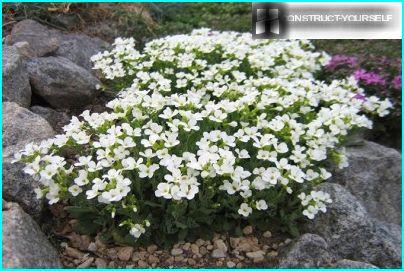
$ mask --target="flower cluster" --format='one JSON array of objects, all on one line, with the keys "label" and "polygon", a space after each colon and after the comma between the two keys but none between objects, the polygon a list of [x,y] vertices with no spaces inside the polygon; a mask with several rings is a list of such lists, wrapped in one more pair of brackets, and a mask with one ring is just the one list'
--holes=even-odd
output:
[{"label": "flower cluster", "polygon": [[[357,99],[356,95],[365,95],[354,80],[336,80],[328,84],[316,80],[314,75],[330,58],[326,55],[314,51],[309,41],[253,40],[250,35],[231,32],[217,32],[202,28],[187,35],[171,36],[149,42],[142,53],[135,49],[133,39],[117,39],[113,50],[93,56],[94,67],[100,70],[106,79],[126,85],[120,91],[117,98],[108,103],[109,112],[99,113],[84,112],[78,117],[73,117],[70,124],[64,127],[65,133],[38,144],[30,144],[15,157],[26,163],[25,172],[35,177],[42,185],[37,190],[38,196],[45,196],[50,204],[67,200],[71,203],[94,206],[100,212],[109,212],[112,225],[116,220],[121,227],[126,227],[133,237],[138,238],[145,233],[148,226],[170,234],[187,229],[207,226],[216,217],[224,220],[231,213],[247,219],[256,212],[263,218],[279,212],[284,202],[294,198],[302,200],[295,210],[281,210],[285,212],[298,211],[311,218],[331,200],[326,193],[311,191],[313,186],[329,178],[331,174],[325,169],[325,163],[351,129],[358,127],[371,128],[372,123],[363,113],[375,112],[381,116],[387,114],[391,103],[376,97],[369,97],[365,100]],[[345,156],[341,154],[341,166],[346,166]]]}]

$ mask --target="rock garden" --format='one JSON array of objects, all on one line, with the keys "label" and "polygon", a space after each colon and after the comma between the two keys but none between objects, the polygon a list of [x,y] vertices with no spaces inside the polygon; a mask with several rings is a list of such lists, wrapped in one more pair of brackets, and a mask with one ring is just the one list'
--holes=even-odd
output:
[{"label": "rock garden", "polygon": [[117,38],[113,42],[75,31],[63,31],[27,18],[15,24],[3,41],[2,70],[3,194],[3,266],[9,268],[278,268],[401,268],[401,150],[393,144],[388,146],[371,141],[373,122],[381,122],[402,108],[391,97],[365,91],[359,77],[329,78],[335,58],[316,48],[310,41],[253,41],[249,34],[200,28],[184,34],[164,36],[147,42],[139,49],[134,38]]}]

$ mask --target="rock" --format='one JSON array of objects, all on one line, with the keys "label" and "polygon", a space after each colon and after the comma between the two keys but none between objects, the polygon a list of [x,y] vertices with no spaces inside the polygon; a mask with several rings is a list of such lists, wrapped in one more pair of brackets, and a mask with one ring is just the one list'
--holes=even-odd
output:
[{"label": "rock", "polygon": [[329,246],[330,250],[337,254],[342,258],[346,258],[359,261],[367,262],[380,267],[397,267],[401,266],[401,227],[395,224],[389,223],[383,223],[377,220],[371,218],[367,211],[357,199],[347,190],[338,184],[332,183],[325,183],[318,186],[319,190],[329,193],[333,202],[327,206],[327,212],[324,214],[319,214],[307,227],[310,232],[320,235],[325,239]]},{"label": "rock", "polygon": [[3,168],[2,174],[3,182],[3,189],[2,187],[3,198],[10,201],[18,202],[25,211],[34,215],[39,216],[43,208],[43,201],[36,198],[35,188],[39,187],[39,182],[35,180],[23,172],[24,164],[19,162],[13,163],[15,153],[24,148],[24,145],[33,142],[37,143],[42,140],[54,136],[54,131],[47,121],[39,116],[13,102],[4,102],[3,105],[3,160],[2,164]]},{"label": "rock", "polygon": [[65,252],[68,256],[78,259],[82,259],[83,258],[85,254],[77,249],[70,247],[66,247]]},{"label": "rock", "polygon": [[143,268],[147,267],[148,266],[147,262],[143,261],[144,260],[139,260],[137,264],[138,264],[138,267]]},{"label": "rock", "polygon": [[329,265],[333,260],[333,256],[329,253],[327,244],[325,240],[319,236],[314,234],[304,234],[297,239],[294,243],[283,252],[280,258],[279,267],[282,268],[312,268],[325,267]]},{"label": "rock", "polygon": [[232,261],[228,261],[226,264],[228,268],[233,268],[237,265]]},{"label": "rock", "polygon": [[18,104],[23,107],[28,107],[31,102],[31,88],[29,82],[29,78],[27,72],[26,66],[26,62],[21,54],[17,48],[13,46],[3,46],[2,59],[2,76],[3,84],[2,89],[3,101],[14,102]]},{"label": "rock", "polygon": [[401,225],[401,159],[401,154],[394,149],[390,148],[368,141],[364,141],[363,145],[359,146],[350,147],[346,149],[349,162],[349,167],[337,171],[332,179],[333,181],[347,188],[363,205],[371,216],[380,220]]},{"label": "rock", "polygon": [[253,230],[252,226],[248,226],[244,227],[242,231],[244,235],[249,235],[253,233]]},{"label": "rock", "polygon": [[247,236],[249,237],[232,238],[231,236],[230,240],[230,244],[232,248],[236,251],[243,252],[249,252],[256,251],[260,249],[260,247],[258,243],[258,239],[257,238],[252,236]]},{"label": "rock", "polygon": [[118,258],[122,261],[129,261],[131,259],[134,249],[133,247],[122,247],[118,249],[118,253],[117,254]]},{"label": "rock", "polygon": [[87,250],[92,252],[96,252],[97,251],[97,247],[95,243],[93,242],[91,242],[88,246]]},{"label": "rock", "polygon": [[171,255],[174,256],[178,256],[183,254],[183,250],[179,248],[175,248],[171,250]]},{"label": "rock", "polygon": [[104,259],[100,258],[96,258],[95,261],[95,266],[98,268],[106,268],[108,266],[106,261]]},{"label": "rock", "polygon": [[55,53],[56,56],[64,57],[70,60],[79,66],[84,68],[91,72],[93,65],[90,59],[92,56],[108,48],[109,44],[101,39],[89,37],[89,36],[81,34],[72,34],[63,36],[59,47]]},{"label": "rock", "polygon": [[221,249],[214,249],[211,254],[212,257],[215,258],[226,258],[227,256],[227,255],[226,251],[225,251]]},{"label": "rock", "polygon": [[81,108],[91,103],[97,94],[96,86],[100,83],[91,73],[67,59],[60,57],[44,57],[40,58],[35,58],[29,61],[27,65],[31,84],[33,86],[34,92],[55,108]]},{"label": "rock", "polygon": [[272,233],[270,231],[266,231],[263,233],[263,237],[265,238],[269,238],[272,237]]},{"label": "rock", "polygon": [[152,264],[159,263],[159,258],[153,255],[150,255],[148,259],[149,264]]},{"label": "rock", "polygon": [[355,269],[378,269],[378,267],[368,263],[363,262],[355,261],[344,259],[337,261],[334,265],[333,263],[333,268],[338,268]]},{"label": "rock", "polygon": [[155,252],[155,250],[156,252],[158,248],[157,245],[153,244],[147,247],[147,252],[151,254]]},{"label": "rock", "polygon": [[89,268],[93,262],[94,260],[94,258],[93,257],[89,257],[89,258],[84,261],[84,262],[77,266],[78,270],[79,269]]},{"label": "rock", "polygon": [[199,249],[198,245],[194,244],[191,244],[190,248],[193,254],[199,254]]},{"label": "rock", "polygon": [[229,251],[228,250],[228,249],[225,243],[222,239],[219,239],[215,241],[214,244],[214,248],[222,250],[225,252]]},{"label": "rock", "polygon": [[51,53],[57,50],[60,42],[59,41],[60,36],[62,35],[60,31],[49,28],[33,20],[28,19],[19,22],[12,28],[11,34],[8,40],[8,44],[14,44],[18,42],[24,42],[24,41],[29,43],[30,50],[34,55],[36,57],[40,57]]},{"label": "rock", "polygon": [[52,128],[46,120],[25,108],[21,107],[17,104],[12,102],[3,102],[3,148],[9,147],[13,145],[18,145],[24,147],[23,145],[29,142],[38,141],[49,138],[54,136],[55,134]]},{"label": "rock", "polygon": [[3,235],[2,242],[3,268],[62,268],[58,253],[54,247],[50,243],[44,234],[41,232],[39,227],[30,216],[23,211],[16,203],[6,205],[8,209],[3,209],[2,221],[3,225],[2,232]]},{"label": "rock", "polygon": [[48,107],[36,106],[32,106],[30,109],[31,111],[47,120],[50,125],[52,126],[55,131],[59,131],[61,132],[63,127],[69,123],[70,119],[69,115],[67,113],[63,112],[57,111]]},{"label": "rock", "polygon": [[276,258],[278,256],[278,252],[274,250],[271,251],[266,255],[271,258]]},{"label": "rock", "polygon": [[264,260],[265,252],[260,250],[259,251],[251,252],[247,252],[246,255],[248,258],[255,260],[262,261]]}]

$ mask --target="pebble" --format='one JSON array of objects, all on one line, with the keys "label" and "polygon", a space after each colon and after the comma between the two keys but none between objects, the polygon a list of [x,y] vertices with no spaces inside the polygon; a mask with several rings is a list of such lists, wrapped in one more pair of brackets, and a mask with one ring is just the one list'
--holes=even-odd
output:
[{"label": "pebble", "polygon": [[219,249],[214,249],[212,252],[211,256],[214,258],[226,258],[227,256],[227,255],[226,251]]},{"label": "pebble", "polygon": [[188,264],[192,266],[191,267],[195,265],[196,263],[196,261],[195,260],[191,258],[192,259],[188,259]]},{"label": "pebble", "polygon": [[205,243],[205,241],[201,239],[197,239],[195,243],[197,245],[200,247],[204,245]]},{"label": "pebble", "polygon": [[198,245],[194,244],[191,244],[190,248],[193,254],[199,254],[200,252]]},{"label": "pebble", "polygon": [[185,243],[183,246],[183,250],[188,251],[190,248],[191,244],[189,243]]},{"label": "pebble", "polygon": [[115,268],[116,267],[116,263],[114,261],[110,261],[112,262],[109,262],[108,267],[111,268]]},{"label": "pebble", "polygon": [[202,256],[206,255],[208,251],[207,252],[207,248],[202,246],[202,247],[199,248],[199,252]]},{"label": "pebble", "polygon": [[117,254],[118,258],[122,261],[129,261],[131,259],[134,249],[133,247],[122,247],[118,249],[118,253]]},{"label": "pebble", "polygon": [[267,255],[272,258],[277,257],[278,256],[278,252],[274,250],[270,252],[267,254]]},{"label": "pebble", "polygon": [[174,256],[182,255],[183,254],[183,250],[179,248],[173,248],[171,251],[171,255]]},{"label": "pebble", "polygon": [[[223,250],[225,252],[229,251],[228,250],[228,249],[225,243],[222,239],[219,239],[214,242],[214,247],[217,249]],[[208,250],[210,250],[208,245],[207,249],[208,247]]]},{"label": "pebble", "polygon": [[228,268],[233,268],[237,265],[232,261],[228,261],[226,265],[227,265]]},{"label": "pebble", "polygon": [[132,256],[132,261],[136,262],[137,261],[141,259],[140,254],[139,252],[134,252]]},{"label": "pebble", "polygon": [[242,229],[244,235],[251,235],[253,232],[253,227],[249,225],[249,226],[244,227],[243,230]]},{"label": "pebble", "polygon": [[143,268],[147,267],[147,262],[143,261],[144,260],[140,260],[137,262],[138,266],[138,267]]},{"label": "pebble", "polygon": [[94,260],[94,259],[95,258],[91,257],[89,258],[79,265],[78,264],[77,268],[81,269],[90,267]]},{"label": "pebble", "polygon": [[292,240],[288,238],[284,240],[284,244],[287,245],[291,243],[292,241]]},{"label": "pebble", "polygon": [[96,258],[95,261],[95,266],[98,268],[105,268],[107,267],[107,263],[104,259],[100,258]]},{"label": "pebble", "polygon": [[148,259],[148,261],[150,264],[159,263],[159,258],[153,255],[150,255]]},{"label": "pebble", "polygon": [[65,251],[68,256],[78,259],[82,259],[83,258],[85,254],[78,250],[74,248],[68,247],[67,246]]},{"label": "pebble", "polygon": [[93,242],[91,242],[88,246],[87,250],[93,252],[97,251],[97,247],[95,243]]},{"label": "pebble", "polygon": [[154,244],[151,245],[147,247],[147,253],[148,251],[151,255],[152,254],[156,251],[158,250],[158,246]]},{"label": "pebble", "polygon": [[266,231],[263,233],[263,237],[268,238],[272,237],[272,233],[270,231]]},{"label": "pebble", "polygon": [[206,246],[207,250],[212,250],[213,249],[213,245],[208,245]]},{"label": "pebble", "polygon": [[251,252],[247,252],[246,255],[248,258],[255,260],[262,260],[260,261],[264,260],[264,258],[265,252],[260,250],[259,251]]}]

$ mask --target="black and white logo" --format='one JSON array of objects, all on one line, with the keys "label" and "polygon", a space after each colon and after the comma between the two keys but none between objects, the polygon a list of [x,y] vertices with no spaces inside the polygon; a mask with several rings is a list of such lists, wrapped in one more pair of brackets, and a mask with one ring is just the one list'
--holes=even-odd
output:
[{"label": "black and white logo", "polygon": [[252,3],[252,32],[253,38],[263,39],[272,38],[281,38],[285,36],[286,32],[286,18],[284,14],[285,10],[282,4],[276,3]]}]

